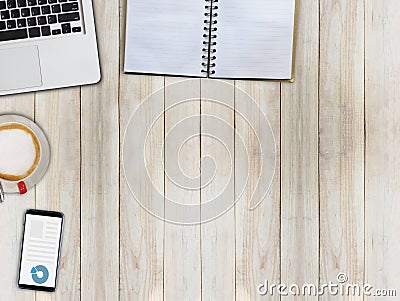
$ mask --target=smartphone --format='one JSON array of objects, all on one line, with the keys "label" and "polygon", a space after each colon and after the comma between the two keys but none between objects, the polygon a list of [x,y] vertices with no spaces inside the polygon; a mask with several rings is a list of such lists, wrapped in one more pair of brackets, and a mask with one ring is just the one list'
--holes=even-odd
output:
[{"label": "smartphone", "polygon": [[21,252],[19,273],[18,284],[19,288],[36,290],[54,292],[56,288],[58,267],[62,240],[62,234],[64,219],[63,213],[59,212],[36,210],[30,209],[25,212],[24,231]]}]

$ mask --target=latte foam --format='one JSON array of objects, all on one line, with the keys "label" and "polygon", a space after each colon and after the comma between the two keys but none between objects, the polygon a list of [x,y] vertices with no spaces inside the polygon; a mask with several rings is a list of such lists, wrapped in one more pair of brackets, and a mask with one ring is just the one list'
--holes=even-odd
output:
[{"label": "latte foam", "polygon": [[15,123],[13,123],[0,126],[0,178],[9,181],[19,181],[24,179],[30,175],[36,168],[38,164],[40,156],[40,148],[38,140],[34,133],[27,127],[23,125]]}]

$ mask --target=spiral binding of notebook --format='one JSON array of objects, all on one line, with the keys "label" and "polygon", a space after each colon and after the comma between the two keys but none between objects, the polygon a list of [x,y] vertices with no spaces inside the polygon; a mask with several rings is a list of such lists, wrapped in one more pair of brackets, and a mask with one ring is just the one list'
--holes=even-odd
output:
[{"label": "spiral binding of notebook", "polygon": [[217,38],[217,22],[218,12],[217,14],[218,7],[216,4],[219,0],[205,0],[206,3],[204,17],[205,15],[204,24],[205,24],[204,29],[205,33],[203,35],[204,40],[202,52],[203,52],[202,58],[203,60],[202,65],[203,69],[200,72],[205,73],[208,75],[215,74],[215,70],[216,65],[215,61],[217,57],[216,56],[216,47],[217,43],[215,39]]}]

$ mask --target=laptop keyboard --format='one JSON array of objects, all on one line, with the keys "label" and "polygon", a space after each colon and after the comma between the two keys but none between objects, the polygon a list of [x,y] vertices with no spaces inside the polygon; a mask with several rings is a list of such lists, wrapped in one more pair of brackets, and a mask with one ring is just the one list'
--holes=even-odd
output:
[{"label": "laptop keyboard", "polygon": [[54,36],[79,33],[82,31],[81,18],[78,0],[0,0],[0,42],[5,41]]}]

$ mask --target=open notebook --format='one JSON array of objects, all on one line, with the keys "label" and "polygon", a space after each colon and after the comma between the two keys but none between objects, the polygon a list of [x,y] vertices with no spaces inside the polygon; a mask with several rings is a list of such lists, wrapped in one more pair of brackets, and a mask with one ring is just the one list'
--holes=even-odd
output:
[{"label": "open notebook", "polygon": [[124,72],[191,76],[217,78],[264,79],[287,80],[292,79],[295,20],[295,0],[139,0],[128,0],[125,58]]}]

